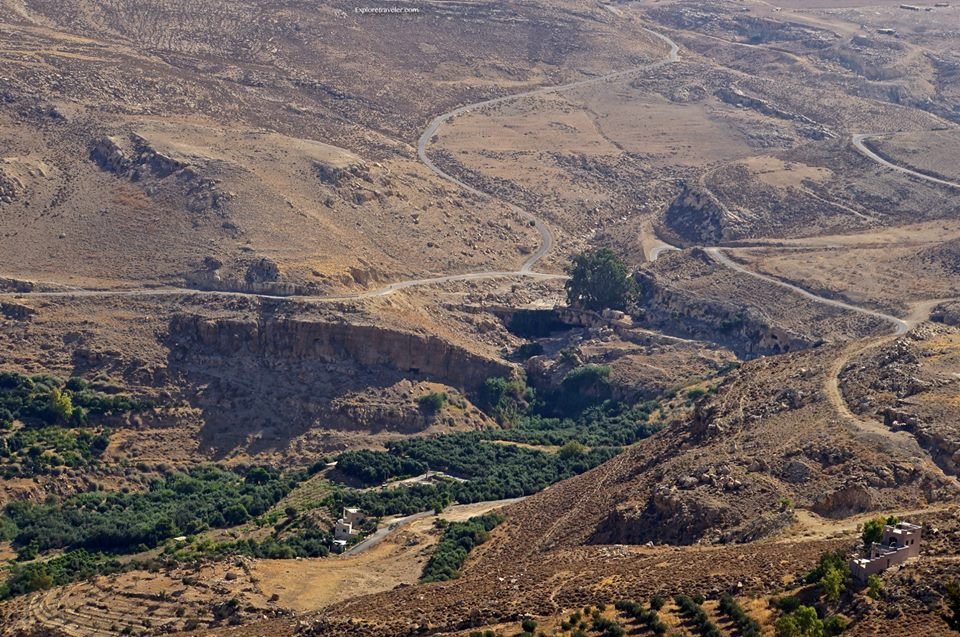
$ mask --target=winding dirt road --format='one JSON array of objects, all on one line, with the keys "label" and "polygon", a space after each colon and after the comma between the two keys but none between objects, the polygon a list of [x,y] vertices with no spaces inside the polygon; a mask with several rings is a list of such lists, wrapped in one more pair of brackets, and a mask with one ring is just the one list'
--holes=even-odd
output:
[{"label": "winding dirt road", "polygon": [[717,247],[710,247],[704,249],[709,256],[717,262],[729,268],[753,277],[789,290],[806,298],[819,303],[855,312],[883,320],[894,326],[896,336],[904,334],[909,330],[909,323],[897,317],[837,300],[816,295],[800,287],[770,276],[753,271],[732,260]]},{"label": "winding dirt road", "polygon": [[[617,80],[636,73],[655,70],[679,60],[679,46],[669,37],[645,28],[644,31],[666,43],[671,48],[667,58],[658,62],[566,84],[535,89],[530,91],[492,99],[463,106],[434,118],[418,140],[418,155],[421,160],[434,174],[466,191],[483,198],[493,200],[493,197],[469,185],[438,167],[430,158],[427,151],[428,145],[443,125],[457,116],[480,110],[486,107],[507,103],[535,96],[546,95],[606,82]],[[533,224],[541,237],[541,245],[523,264],[520,270],[512,275],[528,275],[532,269],[552,248],[555,242],[554,236],[550,228],[540,219],[531,213],[511,203],[500,200],[510,209]]]},{"label": "winding dirt road", "polygon": [[553,248],[555,241],[553,233],[545,223],[533,214],[509,202],[500,200],[469,185],[439,168],[430,158],[427,151],[430,142],[442,126],[457,116],[490,106],[616,80],[637,73],[654,70],[679,60],[679,46],[667,36],[648,29],[643,30],[670,46],[668,56],[660,61],[562,85],[545,87],[462,106],[433,119],[418,140],[418,156],[428,169],[441,178],[483,199],[500,202],[531,223],[541,236],[540,245],[516,271],[489,271],[406,280],[389,284],[380,288],[359,293],[335,295],[299,295],[285,296],[246,292],[214,291],[172,287],[113,289],[96,290],[88,289],[73,289],[39,292],[17,293],[0,293],[0,298],[22,296],[53,298],[117,297],[200,296],[238,297],[309,302],[338,302],[383,297],[405,289],[456,282],[516,278],[527,278],[541,281],[563,279],[564,275],[534,272],[533,267]]},{"label": "winding dirt road", "polygon": [[[535,215],[512,203],[500,200],[471,186],[437,166],[429,157],[428,146],[444,124],[459,116],[491,106],[617,80],[641,72],[655,70],[679,60],[679,46],[669,37],[649,29],[643,29],[669,46],[668,56],[660,61],[562,85],[545,87],[462,106],[433,118],[418,139],[417,148],[419,157],[426,167],[439,177],[460,188],[486,200],[499,201],[532,224],[541,236],[541,244],[516,271],[488,271],[414,279],[392,283],[377,289],[352,294],[284,296],[246,292],[212,291],[173,287],[115,289],[74,289],[21,293],[0,293],[0,297],[23,296],[54,298],[190,296],[241,297],[309,302],[339,302],[382,297],[410,288],[456,282],[514,278],[526,278],[544,281],[562,279],[564,275],[534,272],[533,268],[554,247],[555,239],[550,227]],[[751,270],[731,259],[716,246],[704,249],[718,263],[747,275],[781,287],[816,302],[878,318],[891,324],[897,336],[906,333],[909,327],[907,322],[894,316],[814,294],[798,286]],[[956,188],[960,185],[893,164],[870,150],[864,142],[870,135],[859,134],[852,137],[853,145],[868,158],[884,166],[929,182]],[[657,240],[649,251],[648,258],[655,260],[663,251],[677,248]]]},{"label": "winding dirt road", "polygon": [[855,148],[862,154],[875,162],[888,168],[920,179],[928,182],[953,188],[960,189],[960,183],[953,182],[935,177],[891,162],[887,160],[869,148],[866,142],[876,135],[860,134],[856,134],[852,136],[852,142]]}]

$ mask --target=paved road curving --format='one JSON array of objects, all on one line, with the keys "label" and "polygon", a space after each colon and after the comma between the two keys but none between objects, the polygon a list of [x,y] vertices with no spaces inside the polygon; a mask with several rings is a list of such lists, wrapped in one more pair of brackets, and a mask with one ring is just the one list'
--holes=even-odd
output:
[{"label": "paved road curving", "polygon": [[942,179],[890,162],[869,148],[866,142],[870,137],[874,137],[874,135],[862,134],[856,134],[852,136],[852,142],[855,148],[862,154],[873,161],[893,170],[936,184],[958,189],[960,189],[960,183],[950,181]]},{"label": "paved road curving", "polygon": [[894,326],[896,335],[901,335],[907,333],[909,326],[907,322],[894,316],[814,294],[798,286],[767,275],[756,272],[732,260],[717,247],[710,247],[704,249],[707,254],[717,262],[729,268],[766,282],[774,284],[789,290],[815,302],[859,313],[886,321]]}]

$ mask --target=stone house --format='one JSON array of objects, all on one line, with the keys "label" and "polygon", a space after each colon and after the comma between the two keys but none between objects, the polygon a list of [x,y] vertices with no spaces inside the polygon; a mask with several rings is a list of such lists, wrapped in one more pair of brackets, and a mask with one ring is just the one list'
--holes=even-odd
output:
[{"label": "stone house", "polygon": [[900,522],[894,525],[885,525],[881,542],[874,542],[871,547],[869,557],[851,559],[850,564],[851,573],[858,581],[865,582],[869,576],[881,572],[887,568],[904,562],[920,555],[921,536],[922,527],[905,522]]},{"label": "stone house", "polygon": [[335,540],[346,541],[353,539],[360,533],[360,526],[365,522],[366,517],[359,508],[344,508],[342,517],[337,520],[334,529],[334,536]]}]

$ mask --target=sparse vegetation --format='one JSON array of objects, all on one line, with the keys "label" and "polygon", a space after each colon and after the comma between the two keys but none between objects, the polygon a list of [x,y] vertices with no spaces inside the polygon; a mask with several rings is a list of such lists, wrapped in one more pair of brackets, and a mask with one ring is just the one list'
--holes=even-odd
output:
[{"label": "sparse vegetation", "polygon": [[702,607],[703,597],[697,598],[681,594],[675,597],[675,602],[681,613],[690,619],[700,633],[702,637],[722,637],[722,634],[713,622],[711,621]]},{"label": "sparse vegetation", "polygon": [[619,611],[629,616],[643,625],[658,637],[666,634],[668,629],[665,623],[661,620],[657,611],[662,607],[663,598],[656,598],[661,604],[655,608],[654,600],[651,600],[651,609],[645,609],[642,604],[631,601],[620,601],[615,604],[615,608]]},{"label": "sparse vegetation", "polygon": [[747,614],[731,595],[725,594],[721,596],[719,604],[719,610],[733,619],[737,626],[741,637],[760,637],[761,633],[761,628],[759,623]]}]

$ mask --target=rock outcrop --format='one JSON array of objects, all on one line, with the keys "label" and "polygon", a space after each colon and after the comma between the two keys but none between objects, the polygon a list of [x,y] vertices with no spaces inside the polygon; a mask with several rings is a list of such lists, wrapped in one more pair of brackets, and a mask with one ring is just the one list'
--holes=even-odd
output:
[{"label": "rock outcrop", "polygon": [[203,176],[198,168],[185,161],[160,151],[139,135],[131,134],[127,136],[108,136],[95,140],[90,146],[90,159],[103,169],[134,182],[162,181],[172,177],[185,199],[186,206],[191,212],[198,213],[210,210],[220,211],[232,196],[221,190],[216,181]]},{"label": "rock outcrop", "polygon": [[756,310],[749,306],[703,297],[678,287],[666,284],[650,271],[642,271],[637,274],[643,294],[641,299],[647,325],[670,333],[679,333],[684,336],[700,340],[709,341],[729,347],[741,357],[750,358],[762,355],[778,354],[807,348],[815,344],[814,340],[772,323]]},{"label": "rock outcrop", "polygon": [[706,245],[713,245],[729,237],[727,214],[722,205],[711,193],[702,188],[685,183],[682,190],[666,211],[664,219],[668,227],[683,240],[693,244]]},{"label": "rock outcrop", "polygon": [[931,315],[931,320],[953,326],[960,326],[960,303],[944,303],[935,308]]},{"label": "rock outcrop", "polygon": [[402,331],[368,325],[288,319],[273,319],[262,321],[227,319],[210,319],[194,315],[177,315],[172,319],[170,327],[170,344],[174,356],[188,357],[201,353],[214,354],[247,355],[279,364],[294,360],[336,364],[351,363],[362,367],[385,368],[467,390],[479,387],[488,377],[513,375],[515,369],[509,364],[480,356],[435,336]]},{"label": "rock outcrop", "polygon": [[812,139],[823,139],[835,136],[817,122],[801,114],[784,110],[763,99],[748,95],[735,86],[720,88],[713,94],[721,100],[728,104],[757,111],[761,114],[789,121],[793,121],[801,123],[800,132]]},{"label": "rock outcrop", "polygon": [[0,170],[0,204],[6,204],[11,203],[17,200],[24,189],[24,184],[17,176],[5,174],[4,171]]}]

